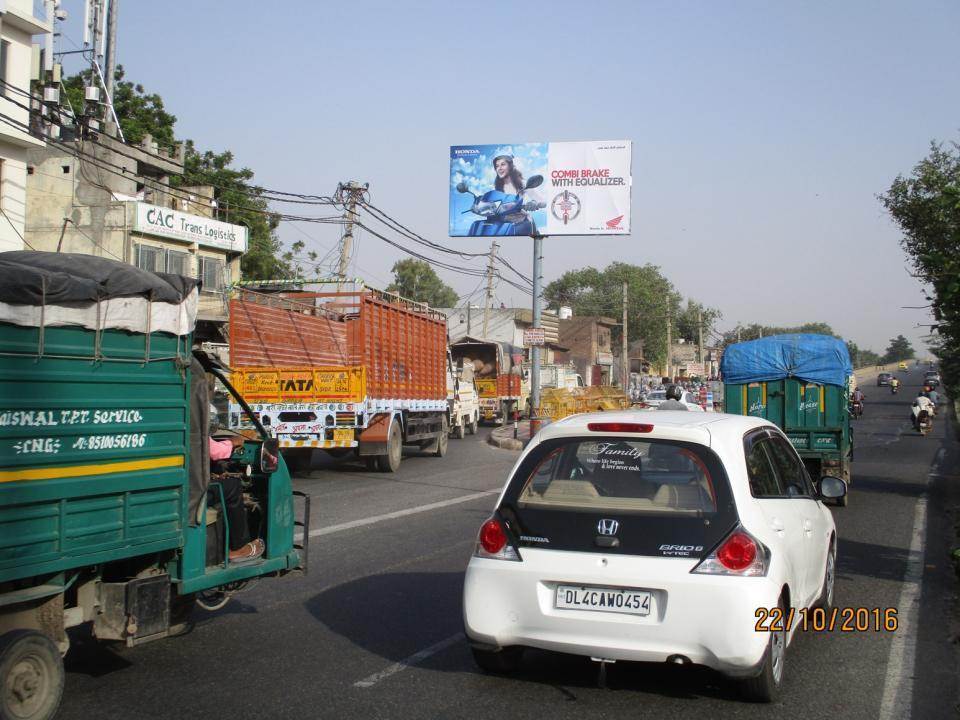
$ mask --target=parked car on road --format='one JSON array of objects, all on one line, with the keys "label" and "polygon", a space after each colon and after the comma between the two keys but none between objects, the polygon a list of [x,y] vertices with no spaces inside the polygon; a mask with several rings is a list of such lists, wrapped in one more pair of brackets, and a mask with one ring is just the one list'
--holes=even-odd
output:
[{"label": "parked car on road", "polygon": [[798,454],[778,427],[760,418],[728,415],[631,411],[577,415],[545,427],[528,446],[506,484],[492,516],[482,524],[464,582],[464,625],[477,665],[490,672],[516,671],[526,647],[586,656],[602,662],[615,660],[706,665],[738,680],[747,699],[765,701],[775,700],[783,685],[786,654],[798,624],[775,623],[758,633],[758,607],[772,616],[801,616],[814,606],[830,607],[833,601],[837,551],[835,524],[823,500],[843,498],[847,484],[830,476],[812,483]]}]

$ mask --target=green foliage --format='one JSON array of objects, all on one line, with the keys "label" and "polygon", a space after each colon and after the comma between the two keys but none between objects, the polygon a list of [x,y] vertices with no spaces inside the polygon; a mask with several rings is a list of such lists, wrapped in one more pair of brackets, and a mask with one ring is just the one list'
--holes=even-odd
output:
[{"label": "green foliage", "polygon": [[903,335],[899,335],[895,338],[891,339],[890,344],[881,359],[882,364],[902,361],[915,358],[915,352],[910,342]]},{"label": "green foliage", "polygon": [[455,291],[441,280],[431,266],[425,261],[409,258],[395,262],[392,268],[394,282],[388,287],[386,291],[396,293],[408,299],[425,303],[433,307],[456,307],[458,297]]},{"label": "green foliage", "polygon": [[857,344],[852,341],[847,341],[846,344],[854,368],[873,366],[881,364],[881,356],[872,350],[860,349]]},{"label": "green foliage", "polygon": [[714,322],[722,317],[722,313],[718,309],[706,307],[701,303],[688,299],[685,307],[677,312],[675,325],[678,338],[682,338],[689,343],[698,343],[699,329],[702,315],[703,332],[705,345],[710,345],[710,336],[708,330]]},{"label": "green foliage", "polygon": [[[166,111],[162,98],[156,93],[147,93],[142,85],[124,80],[125,74],[123,67],[118,64],[114,76],[115,80],[113,97],[114,107],[126,142],[133,144],[139,143],[147,133],[162,147],[172,151],[175,145],[174,128],[177,118]],[[81,113],[85,102],[84,97],[85,87],[90,78],[91,70],[85,70],[80,73],[69,77],[64,80],[66,95],[75,112]]]},{"label": "green foliage", "polygon": [[829,324],[821,322],[809,322],[793,327],[767,326],[755,323],[745,326],[741,326],[724,334],[724,345],[737,342],[738,330],[741,341],[755,340],[761,337],[768,337],[774,335],[799,333],[820,334],[836,337],[840,337]]},{"label": "green foliage", "polygon": [[940,336],[933,344],[933,350],[940,360],[940,370],[947,392],[953,396],[960,390],[960,145],[951,142],[948,146],[932,142],[929,154],[916,165],[909,177],[898,176],[885,194],[879,196],[880,201],[903,232],[902,246],[910,257],[917,275],[933,291],[927,295],[934,319],[933,330]]},{"label": "green foliage", "polygon": [[[628,283],[628,341],[643,340],[644,358],[661,362],[666,360],[666,334],[668,307],[672,318],[672,330],[674,338],[683,337],[694,341],[696,337],[696,315],[699,304],[689,300],[685,309],[681,307],[682,297],[657,266],[648,264],[641,266],[618,262],[613,262],[602,270],[591,267],[568,272],[546,286],[543,295],[550,306],[556,308],[562,305],[572,306],[575,315],[586,316],[602,315],[619,320],[622,315],[622,283]],[[706,330],[712,321],[720,316],[719,311],[703,307],[706,343]]]}]

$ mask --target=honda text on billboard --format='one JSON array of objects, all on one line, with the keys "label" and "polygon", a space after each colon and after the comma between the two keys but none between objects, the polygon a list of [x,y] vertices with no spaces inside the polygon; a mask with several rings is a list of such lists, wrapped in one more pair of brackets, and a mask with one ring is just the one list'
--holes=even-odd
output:
[{"label": "honda text on billboard", "polygon": [[531,143],[507,145],[463,145],[450,148],[450,172],[449,235],[456,236],[611,235],[630,233],[631,141],[592,141],[585,142]]}]

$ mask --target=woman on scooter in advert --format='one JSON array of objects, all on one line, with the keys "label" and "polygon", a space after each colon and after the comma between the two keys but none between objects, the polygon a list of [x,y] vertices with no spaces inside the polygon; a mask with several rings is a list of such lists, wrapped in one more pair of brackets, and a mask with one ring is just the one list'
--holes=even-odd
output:
[{"label": "woman on scooter in advert", "polygon": [[457,184],[458,192],[473,195],[474,201],[471,208],[463,213],[471,212],[482,217],[472,223],[468,233],[469,236],[531,236],[536,234],[536,225],[528,213],[545,208],[546,204],[535,199],[527,199],[527,192],[541,185],[543,181],[542,175],[533,175],[525,183],[522,174],[515,166],[513,155],[498,155],[493,161],[496,178],[494,185],[495,189],[479,195],[470,192],[464,182]]}]

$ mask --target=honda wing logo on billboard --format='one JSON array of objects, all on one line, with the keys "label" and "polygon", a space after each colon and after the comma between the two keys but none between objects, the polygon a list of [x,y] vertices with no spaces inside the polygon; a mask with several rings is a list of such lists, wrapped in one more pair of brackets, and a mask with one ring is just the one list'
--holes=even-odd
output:
[{"label": "honda wing logo on billboard", "polygon": [[624,235],[630,233],[631,141],[591,141],[575,142],[456,146],[450,148],[449,235],[456,237],[559,235]]}]

